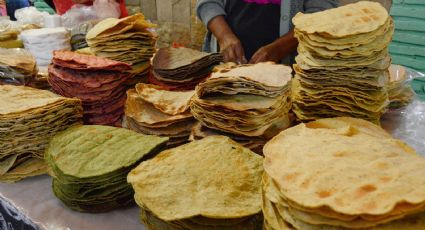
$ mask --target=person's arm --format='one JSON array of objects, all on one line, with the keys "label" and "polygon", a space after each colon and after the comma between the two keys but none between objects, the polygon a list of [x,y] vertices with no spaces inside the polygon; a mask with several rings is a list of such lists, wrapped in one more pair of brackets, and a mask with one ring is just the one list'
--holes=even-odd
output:
[{"label": "person's arm", "polygon": [[220,47],[220,53],[222,53],[224,57],[224,62],[234,62],[242,64],[247,62],[244,55],[244,50],[240,41],[233,32],[225,20],[223,16],[217,16],[211,20],[208,24],[208,28],[214,35],[216,37]]},{"label": "person's arm", "polygon": [[225,20],[224,16],[226,15],[224,8],[224,0],[198,0],[196,10],[198,16],[208,29],[217,39],[220,47],[220,51],[223,55],[226,62],[230,61],[242,63],[246,63],[246,60],[244,56],[244,51],[242,45],[240,41],[235,35]]},{"label": "person's arm", "polygon": [[272,61],[278,63],[287,56],[296,51],[298,43],[297,39],[294,36],[294,31],[292,30],[279,38],[273,42],[259,49],[253,56],[249,62],[253,64],[261,62]]}]

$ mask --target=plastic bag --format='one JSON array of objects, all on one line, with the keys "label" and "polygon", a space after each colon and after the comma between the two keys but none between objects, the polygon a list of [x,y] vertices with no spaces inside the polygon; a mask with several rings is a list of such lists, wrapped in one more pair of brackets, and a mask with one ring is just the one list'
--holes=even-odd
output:
[{"label": "plastic bag", "polygon": [[97,15],[100,19],[109,18],[119,18],[121,14],[120,5],[114,0],[95,0],[93,4],[93,6],[97,14]]},{"label": "plastic bag", "polygon": [[24,7],[26,8],[22,8],[15,11],[15,16],[17,20],[20,24],[36,24],[42,26],[44,22],[44,16],[46,15],[50,15],[46,12],[42,12],[38,11],[35,7]]},{"label": "plastic bag", "polygon": [[78,4],[76,5],[75,5],[63,15],[62,16],[62,24],[65,28],[70,29],[77,25],[90,20],[97,19],[98,17],[95,10],[93,6],[89,6]]}]

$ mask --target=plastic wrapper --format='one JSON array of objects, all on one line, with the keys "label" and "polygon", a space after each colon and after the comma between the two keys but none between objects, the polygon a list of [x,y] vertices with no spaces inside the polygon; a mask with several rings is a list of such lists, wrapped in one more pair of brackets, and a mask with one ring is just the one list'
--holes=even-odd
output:
[{"label": "plastic wrapper", "polygon": [[26,8],[22,8],[15,11],[15,16],[17,20],[20,24],[36,24],[42,26],[44,22],[44,16],[50,15],[46,12],[42,12],[38,11],[35,7],[24,7]]},{"label": "plastic wrapper", "polygon": [[114,0],[95,0],[93,4],[94,9],[98,17],[98,18],[102,19],[109,18],[119,18],[121,14],[120,7],[120,5]]},{"label": "plastic wrapper", "polygon": [[88,47],[88,45],[86,39],[86,35],[90,29],[91,29],[101,20],[97,19],[94,19],[96,20],[92,20],[85,22],[73,27],[71,30],[71,42],[72,50],[76,50],[81,49]]},{"label": "plastic wrapper", "polygon": [[[206,32],[206,28],[196,15],[196,0],[179,1],[177,2],[163,0],[162,2],[151,0],[143,0],[142,10],[145,15],[150,15],[154,23],[158,25],[156,32],[158,33],[159,39],[156,45],[160,48],[172,46],[182,46],[192,48],[197,50],[201,50]],[[168,9],[159,9],[159,7],[163,7]]]},{"label": "plastic wrapper", "polygon": [[62,24],[65,28],[70,29],[74,27],[75,26],[88,21],[93,20],[98,18],[97,14],[93,6],[88,6],[80,4],[76,4],[78,5],[75,5],[63,15],[62,16]]},{"label": "plastic wrapper", "polygon": [[27,51],[23,49],[6,49],[0,48],[0,84],[25,85],[29,85],[29,82],[33,81],[37,71],[36,63],[34,57]]},{"label": "plastic wrapper", "polygon": [[[388,111],[382,118],[381,122],[383,127],[388,131],[396,138],[398,138],[404,141],[416,150],[421,155],[425,156],[425,140],[424,142],[425,134],[425,101],[421,101],[415,94],[412,100],[407,106],[397,109],[393,109]],[[406,84],[408,84],[415,78],[420,78],[425,77],[425,74],[415,71],[411,69],[407,69],[407,79]]]}]

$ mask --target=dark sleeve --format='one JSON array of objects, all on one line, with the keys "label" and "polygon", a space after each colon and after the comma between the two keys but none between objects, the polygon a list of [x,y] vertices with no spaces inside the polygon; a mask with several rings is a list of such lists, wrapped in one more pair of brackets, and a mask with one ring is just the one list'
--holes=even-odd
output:
[{"label": "dark sleeve", "polygon": [[328,9],[334,8],[339,6],[339,1],[337,0],[305,0],[304,3],[304,7],[305,13],[312,13],[325,10]]},{"label": "dark sleeve", "polygon": [[197,15],[204,24],[206,26],[207,26],[210,20],[217,16],[224,15],[222,16],[226,15],[225,10],[224,0],[198,0],[197,3],[196,7],[196,11]]}]

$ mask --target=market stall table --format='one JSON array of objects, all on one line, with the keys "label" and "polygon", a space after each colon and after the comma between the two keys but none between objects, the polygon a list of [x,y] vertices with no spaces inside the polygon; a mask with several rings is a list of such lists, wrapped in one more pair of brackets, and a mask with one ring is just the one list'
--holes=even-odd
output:
[{"label": "market stall table", "polygon": [[[41,176],[28,179],[15,184],[0,184],[0,229],[4,229],[2,226],[20,226],[12,228],[10,227],[5,229],[51,229],[57,230],[78,229],[96,229],[109,230],[122,229],[131,230],[135,229],[140,230],[147,230],[139,221],[139,209],[135,206],[129,209],[120,209],[108,213],[98,214],[79,213],[72,211],[61,204],[59,200],[54,197],[51,188],[51,178],[47,176]],[[386,114],[382,120],[382,126],[396,137],[402,139],[415,149],[419,153],[425,156],[425,142],[422,140],[425,135],[425,108],[425,102],[415,100],[405,108],[397,111],[392,111]],[[15,224],[11,224],[11,219],[14,219]],[[5,210],[6,207],[9,211]]]}]

